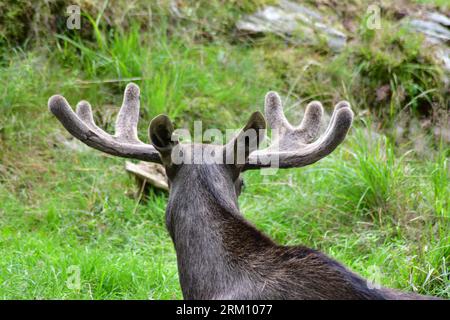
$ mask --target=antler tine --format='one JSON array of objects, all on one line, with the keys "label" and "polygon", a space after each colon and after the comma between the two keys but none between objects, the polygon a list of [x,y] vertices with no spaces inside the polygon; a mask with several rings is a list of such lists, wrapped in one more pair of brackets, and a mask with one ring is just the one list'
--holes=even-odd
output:
[{"label": "antler tine", "polygon": [[[349,102],[344,100],[342,101],[341,101],[335,105],[334,110],[332,116],[330,120],[329,126],[327,128],[325,132],[325,135],[329,134],[329,132],[332,128],[332,125],[334,122],[339,110],[343,108],[347,108],[351,110],[351,107]],[[353,118],[353,114],[352,112],[352,116]]]},{"label": "antler tine", "polygon": [[146,144],[140,141],[137,136],[137,124],[139,116],[139,88],[134,84],[128,84],[126,90],[123,104],[119,113],[116,125],[116,135],[112,136],[104,131],[95,124],[90,104],[86,101],[81,101],[78,103],[76,113],[72,109],[65,98],[60,95],[55,95],[50,98],[48,102],[49,109],[58,119],[62,124],[73,136],[89,146],[112,155],[160,163],[161,161],[158,153],[152,145]]},{"label": "antler tine", "polygon": [[139,102],[140,91],[138,86],[130,82],[126,87],[122,106],[117,117],[116,126],[116,137],[126,142],[135,143],[141,143],[138,138],[137,133],[137,126],[139,118],[140,100]]},{"label": "antler tine", "polygon": [[[265,112],[267,120],[271,128],[279,131],[277,132],[279,140],[281,140],[289,135],[295,135],[297,142],[306,143],[310,143],[316,138],[320,128],[320,123],[323,113],[323,108],[320,102],[314,101],[308,104],[302,121],[300,125],[296,127],[292,126],[286,118],[283,109],[279,95],[275,92],[271,91],[266,95],[265,104]],[[282,143],[279,147],[283,148],[286,143]]]},{"label": "antler tine", "polygon": [[305,143],[309,143],[313,141],[317,136],[319,132],[320,128],[320,124],[322,117],[323,113],[323,109],[322,104],[318,101],[312,101],[307,105],[305,113],[301,123],[297,130],[302,133],[303,139]]},{"label": "antler tine", "polygon": [[289,168],[305,166],[313,163],[330,154],[344,139],[352,123],[353,117],[353,113],[350,108],[350,104],[346,101],[339,102],[335,107],[329,124],[324,134],[316,141],[312,142],[317,136],[320,126],[320,122],[323,112],[323,108],[320,102],[316,101],[309,103],[306,109],[304,117],[301,123],[298,127],[292,127],[286,119],[283,113],[281,104],[278,95],[271,92],[266,96],[266,116],[272,129],[278,129],[278,136],[276,135],[271,145],[266,149],[257,151],[251,154],[244,169],[254,169],[273,166],[268,160],[277,161],[278,168]]},{"label": "antler tine", "polygon": [[323,154],[325,156],[332,152],[345,138],[346,135],[351,126],[353,119],[353,113],[349,106],[348,102],[343,102],[337,105],[336,105],[331,119],[328,127],[326,131],[320,139],[310,145],[312,146],[317,153]]},{"label": "antler tine", "polygon": [[88,101],[82,100],[77,104],[76,109],[76,114],[87,127],[91,130],[95,132],[100,136],[105,136],[103,137],[108,138],[110,135],[97,126],[95,123],[91,106]]},{"label": "antler tine", "polygon": [[285,129],[292,129],[292,127],[286,118],[283,109],[282,105],[281,100],[277,92],[271,91],[266,94],[265,101],[265,115],[268,123],[271,128],[280,130]]}]

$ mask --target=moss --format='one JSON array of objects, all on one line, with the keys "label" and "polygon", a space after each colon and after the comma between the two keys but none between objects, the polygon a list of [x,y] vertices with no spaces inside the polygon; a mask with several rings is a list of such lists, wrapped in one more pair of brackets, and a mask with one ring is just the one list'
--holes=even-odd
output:
[{"label": "moss", "polygon": [[[404,28],[395,24],[384,23],[382,29],[371,37],[360,36],[364,40],[348,50],[348,62],[358,68],[358,82],[354,89],[358,92],[364,92],[366,106],[378,111],[380,115],[385,114],[395,115],[403,108],[408,108],[414,113],[429,115],[432,113],[434,102],[443,105],[444,87],[442,79],[442,71],[438,63],[429,51],[424,47],[422,39],[419,35],[410,32]],[[386,85],[390,92],[382,98],[377,94],[377,90]]]},{"label": "moss", "polygon": [[14,43],[23,42],[27,37],[29,33],[29,22],[33,16],[33,8],[31,2],[26,0],[21,0],[17,1],[11,0],[8,0],[0,2],[0,12],[2,13],[0,16],[0,45],[2,46],[8,43]]}]

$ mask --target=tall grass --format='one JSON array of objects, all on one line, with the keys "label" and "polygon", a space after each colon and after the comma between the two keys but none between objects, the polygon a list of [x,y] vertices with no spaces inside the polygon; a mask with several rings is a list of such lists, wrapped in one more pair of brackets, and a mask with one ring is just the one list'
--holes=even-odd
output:
[{"label": "tall grass", "polygon": [[222,126],[231,125],[243,116],[240,110],[260,101],[260,97],[270,88],[275,86],[277,80],[260,73],[258,55],[251,50],[234,48],[221,44],[200,45],[193,43],[184,43],[176,37],[169,40],[165,35],[155,35],[150,39],[141,36],[140,30],[136,27],[125,34],[116,33],[106,42],[100,34],[94,45],[81,39],[73,39],[60,34],[59,55],[67,66],[73,65],[76,61],[81,61],[79,68],[84,74],[85,79],[80,79],[82,84],[93,82],[105,83],[112,82],[116,93],[121,92],[128,81],[137,82],[141,88],[142,103],[145,111],[150,118],[161,113],[167,113],[173,118],[181,120],[200,118],[208,125],[215,121],[217,108],[222,110]]}]

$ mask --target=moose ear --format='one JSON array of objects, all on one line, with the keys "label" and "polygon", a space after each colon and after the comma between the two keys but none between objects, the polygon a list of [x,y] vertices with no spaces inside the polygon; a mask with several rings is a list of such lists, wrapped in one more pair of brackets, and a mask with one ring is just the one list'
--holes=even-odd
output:
[{"label": "moose ear", "polygon": [[161,114],[156,117],[151,121],[149,129],[149,137],[152,144],[155,148],[160,154],[164,164],[166,165],[170,163],[170,159],[172,150],[174,146],[178,143],[178,140],[173,137],[174,128],[172,123],[169,118],[165,115]]},{"label": "moose ear", "polygon": [[258,111],[252,114],[244,128],[240,131],[238,135],[226,145],[226,163],[234,165],[239,171],[243,168],[249,155],[254,151],[257,150],[260,144],[264,139],[265,135],[266,123],[265,119],[261,112]]}]

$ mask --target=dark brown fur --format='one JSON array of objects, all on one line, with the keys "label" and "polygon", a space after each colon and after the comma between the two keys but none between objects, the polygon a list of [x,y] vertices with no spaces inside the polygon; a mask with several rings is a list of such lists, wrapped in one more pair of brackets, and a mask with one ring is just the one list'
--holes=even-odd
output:
[{"label": "dark brown fur", "polygon": [[302,246],[288,247],[278,245],[243,218],[237,206],[238,192],[235,187],[233,170],[225,165],[184,165],[172,171],[171,189],[167,211],[167,226],[174,243],[177,254],[181,287],[185,299],[422,299],[427,297],[384,289],[370,289],[366,280],[352,272],[334,260],[315,250]]}]

